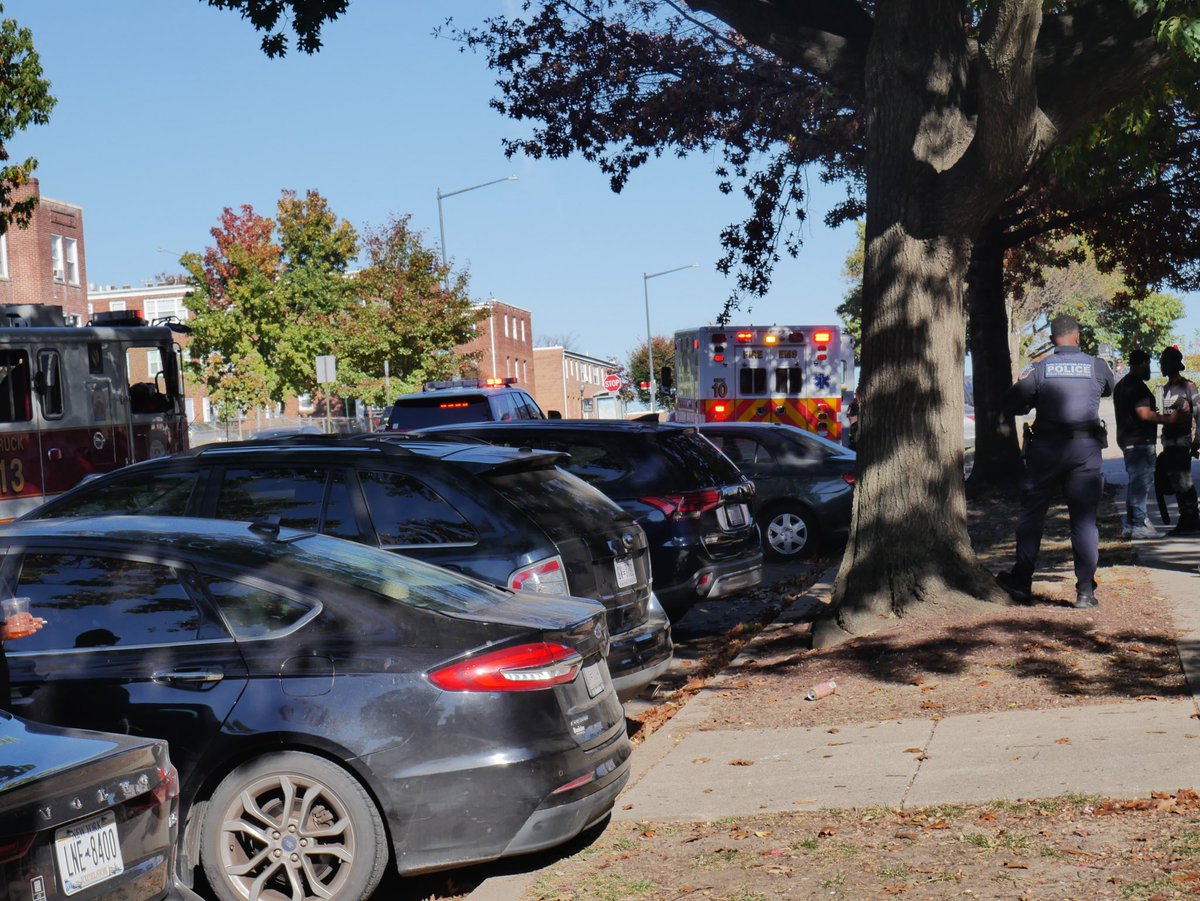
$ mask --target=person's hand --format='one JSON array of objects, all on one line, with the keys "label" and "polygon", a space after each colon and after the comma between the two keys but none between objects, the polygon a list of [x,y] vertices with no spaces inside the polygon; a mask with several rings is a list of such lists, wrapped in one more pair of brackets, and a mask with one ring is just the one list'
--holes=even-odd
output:
[{"label": "person's hand", "polygon": [[9,641],[29,636],[39,631],[47,624],[43,618],[26,615],[9,618],[0,628],[0,640]]}]

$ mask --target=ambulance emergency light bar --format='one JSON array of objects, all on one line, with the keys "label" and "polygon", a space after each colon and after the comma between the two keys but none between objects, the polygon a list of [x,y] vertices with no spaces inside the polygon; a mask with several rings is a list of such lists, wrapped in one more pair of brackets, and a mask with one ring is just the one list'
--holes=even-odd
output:
[{"label": "ambulance emergency light bar", "polygon": [[430,391],[455,388],[499,388],[512,386],[518,384],[518,379],[514,377],[506,377],[502,378],[488,378],[466,379],[434,381],[426,382],[424,386],[424,391]]}]

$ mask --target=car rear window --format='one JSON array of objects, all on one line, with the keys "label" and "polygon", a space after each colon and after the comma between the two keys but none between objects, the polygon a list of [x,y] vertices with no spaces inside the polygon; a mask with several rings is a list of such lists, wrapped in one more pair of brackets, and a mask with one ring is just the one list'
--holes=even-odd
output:
[{"label": "car rear window", "polygon": [[556,468],[541,468],[516,472],[506,472],[489,476],[486,481],[511,503],[528,516],[554,541],[566,540],[581,535],[605,530],[614,519],[624,515],[621,509],[602,493],[582,480]]},{"label": "car rear window", "polygon": [[482,395],[471,395],[439,396],[435,393],[427,397],[411,398],[395,402],[389,420],[389,429],[411,430],[438,425],[492,420],[489,398]]},{"label": "car rear window", "polygon": [[306,573],[317,579],[330,579],[349,584],[389,599],[436,612],[480,613],[506,600],[511,594],[448,570],[375,548],[313,534],[284,544],[274,543],[256,574],[267,581],[271,578],[270,568],[280,566],[282,580],[293,579],[299,574]]},{"label": "car rear window", "polygon": [[646,493],[679,492],[739,483],[743,477],[737,468],[717,450],[713,444],[694,431],[682,429],[666,429],[648,433],[616,432],[605,434],[599,432],[584,436],[572,435],[561,448],[572,455],[564,467],[612,497],[633,497]]}]

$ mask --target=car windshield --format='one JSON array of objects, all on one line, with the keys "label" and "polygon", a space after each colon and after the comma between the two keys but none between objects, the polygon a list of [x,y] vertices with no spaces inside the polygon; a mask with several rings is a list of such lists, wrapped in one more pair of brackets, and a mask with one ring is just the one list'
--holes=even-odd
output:
[{"label": "car windshield", "polygon": [[622,510],[602,493],[585,482],[556,468],[543,468],[518,472],[511,472],[490,476],[488,480],[509,502],[528,515],[556,542],[585,534],[604,530],[614,519],[624,517]]},{"label": "car windshield", "polygon": [[264,568],[276,570],[284,580],[306,575],[339,581],[405,604],[439,612],[479,613],[505,601],[509,593],[444,569],[363,545],[318,535],[309,535],[290,541],[257,544]]},{"label": "car windshield", "polygon": [[489,403],[487,396],[475,395],[438,396],[435,392],[428,396],[398,400],[393,407],[389,420],[389,428],[412,430],[431,426],[470,422],[487,421],[491,419]]}]

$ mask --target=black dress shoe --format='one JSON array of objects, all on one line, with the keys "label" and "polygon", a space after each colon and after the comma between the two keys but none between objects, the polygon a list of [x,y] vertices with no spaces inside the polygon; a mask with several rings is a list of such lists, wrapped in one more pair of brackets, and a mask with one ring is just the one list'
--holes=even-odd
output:
[{"label": "black dress shoe", "polygon": [[1073,607],[1076,609],[1090,609],[1098,607],[1098,601],[1094,593],[1090,591],[1078,591]]},{"label": "black dress shoe", "polygon": [[1027,583],[1019,583],[1013,576],[1011,572],[1001,572],[996,575],[997,584],[1018,604],[1030,604],[1032,600],[1031,585]]}]

